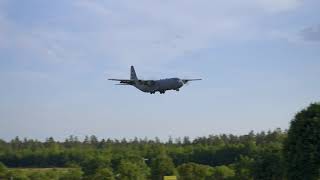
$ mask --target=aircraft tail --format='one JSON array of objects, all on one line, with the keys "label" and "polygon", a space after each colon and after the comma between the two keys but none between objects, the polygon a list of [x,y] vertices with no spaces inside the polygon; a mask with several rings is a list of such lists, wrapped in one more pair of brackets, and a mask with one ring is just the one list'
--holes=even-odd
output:
[{"label": "aircraft tail", "polygon": [[135,71],[134,66],[131,66],[130,79],[133,80],[137,80],[138,79]]}]

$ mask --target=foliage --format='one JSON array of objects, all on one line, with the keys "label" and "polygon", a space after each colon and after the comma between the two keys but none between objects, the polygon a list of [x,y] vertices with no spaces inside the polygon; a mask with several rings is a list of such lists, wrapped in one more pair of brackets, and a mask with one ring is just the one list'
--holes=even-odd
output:
[{"label": "foliage", "polygon": [[[120,164],[117,173],[118,171],[118,175],[121,180],[143,180],[147,179],[149,170],[147,166],[141,166],[141,164],[132,162],[127,160],[123,160]],[[142,160],[141,158],[140,162]]]},{"label": "foliage", "polygon": [[284,164],[282,156],[282,152],[280,147],[274,147],[270,146],[270,147],[265,148],[260,152],[256,155],[255,160],[253,164],[253,168],[252,172],[254,179],[265,179],[280,180],[284,179]]},{"label": "foliage", "polygon": [[254,159],[247,156],[243,156],[241,155],[239,159],[236,163],[233,164],[233,168],[235,171],[236,177],[237,177],[236,179],[242,180],[244,179],[249,180],[253,179],[252,174],[254,173],[252,172],[254,167],[253,164],[255,162]]},{"label": "foliage", "polygon": [[58,179],[61,180],[78,180],[82,179],[83,171],[82,173],[81,169],[77,168],[72,168],[74,169],[70,169],[67,173],[65,173]]},{"label": "foliage", "polygon": [[181,180],[196,180],[194,179],[200,180],[204,180],[209,177],[213,174],[213,169],[215,168],[210,167],[210,166],[193,163],[186,163],[179,166],[178,167],[179,176]]},{"label": "foliage", "polygon": [[215,167],[213,170],[212,177],[212,178],[216,180],[225,180],[232,179],[235,175],[235,174],[234,170],[224,165],[222,166]]},{"label": "foliage", "polygon": [[312,104],[307,108],[298,113],[295,117],[291,122],[290,128],[288,132],[288,137],[284,144],[284,156],[286,163],[287,171],[287,175],[288,179],[296,180],[305,179],[312,180],[316,180],[320,178],[320,120],[320,103]]},{"label": "foliage", "polygon": [[151,167],[152,171],[152,179],[157,180],[162,180],[163,178],[163,176],[169,176],[178,174],[176,172],[175,166],[173,163],[171,158],[166,155],[162,154],[152,159]]},{"label": "foliage", "polygon": [[75,136],[71,136],[62,142],[57,141],[50,137],[43,142],[36,140],[16,137],[8,142],[0,139],[0,179],[8,179],[12,177],[16,179],[49,179],[54,180],[75,179],[142,180],[149,179],[162,180],[165,175],[176,175],[182,180],[196,179],[201,180],[217,180],[221,179],[228,180],[279,179],[319,179],[320,159],[320,104],[312,104],[306,109],[298,113],[295,117],[288,132],[277,129],[273,131],[255,133],[252,131],[244,135],[210,135],[206,137],[198,137],[192,140],[188,137],[176,138],[169,137],[168,142],[162,142],[159,138],[151,139],[123,139],[119,140],[103,139],[99,140],[96,136],[86,136],[82,142]]},{"label": "foliage", "polygon": [[6,166],[1,162],[0,163],[0,179],[1,179],[5,178],[8,171]]},{"label": "foliage", "polygon": [[97,170],[96,174],[92,177],[92,180],[115,180],[114,174],[113,173],[111,169],[107,168],[102,168],[98,170]]},{"label": "foliage", "polygon": [[[283,169],[283,163],[281,155],[282,147],[282,143],[286,136],[286,132],[278,130],[258,133],[251,132],[248,134],[239,136],[231,135],[211,135],[207,137],[201,137],[191,140],[187,137],[174,139],[170,138],[168,142],[162,142],[157,138],[154,140],[135,138],[131,140],[122,139],[118,140],[104,139],[100,140],[94,136],[87,136],[82,142],[76,136],[70,136],[63,142],[56,141],[52,138],[48,138],[44,143],[33,139],[20,139],[18,136],[9,142],[0,140],[0,160],[3,164],[0,168],[0,176],[14,175],[20,178],[29,179],[100,179],[103,177],[109,177],[105,179],[161,179],[165,175],[180,175],[180,179],[209,179],[228,178],[234,176],[235,179],[251,179],[256,178],[271,177],[270,174],[265,173],[265,169],[272,170],[280,178],[284,172]],[[60,169],[37,172],[37,168],[51,168],[58,167],[66,169]],[[28,168],[28,170],[19,171],[12,168],[20,167]],[[5,165],[9,167],[9,170],[3,170]]]}]

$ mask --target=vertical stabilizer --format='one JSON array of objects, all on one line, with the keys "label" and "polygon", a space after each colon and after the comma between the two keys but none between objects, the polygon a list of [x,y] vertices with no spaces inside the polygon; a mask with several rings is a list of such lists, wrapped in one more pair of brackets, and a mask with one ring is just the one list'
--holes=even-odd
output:
[{"label": "vertical stabilizer", "polygon": [[131,66],[131,70],[130,79],[133,80],[137,80],[138,79],[135,71],[134,66]]}]

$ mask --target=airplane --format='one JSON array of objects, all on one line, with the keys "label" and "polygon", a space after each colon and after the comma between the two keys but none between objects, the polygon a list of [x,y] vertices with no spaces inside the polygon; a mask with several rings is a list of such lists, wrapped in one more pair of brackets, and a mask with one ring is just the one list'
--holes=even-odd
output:
[{"label": "airplane", "polygon": [[134,66],[131,66],[130,79],[109,79],[107,80],[118,81],[121,83],[115,85],[130,85],[135,87],[143,92],[154,94],[159,90],[160,94],[164,94],[167,90],[174,90],[179,91],[179,89],[190,81],[194,81],[201,80],[203,79],[186,79],[172,78],[156,80],[144,80],[138,79],[138,78],[135,71]]}]

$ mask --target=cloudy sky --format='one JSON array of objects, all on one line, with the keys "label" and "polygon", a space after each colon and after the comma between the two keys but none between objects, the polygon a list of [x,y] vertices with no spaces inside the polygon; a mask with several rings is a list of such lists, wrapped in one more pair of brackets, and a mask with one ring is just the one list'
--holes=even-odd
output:
[{"label": "cloudy sky", "polygon": [[[320,1],[316,0],[145,0],[30,0],[26,1],[14,0],[0,0],[0,138],[8,140],[16,136],[43,139],[50,136],[62,140],[69,135],[83,136],[94,134],[100,138],[145,137],[166,139],[170,136],[177,137],[186,135],[192,137],[224,133],[243,134],[253,130],[257,132],[271,130],[278,127],[286,129],[295,113],[313,102],[320,100],[320,11]],[[129,65],[135,65],[138,76],[144,79],[152,79],[168,77],[203,78],[203,81],[192,83],[179,92],[169,91],[164,95],[155,95],[145,94],[131,87],[114,86],[107,78],[129,78]]]}]

